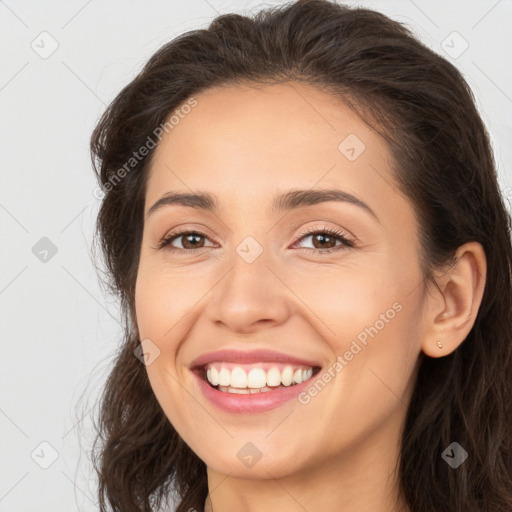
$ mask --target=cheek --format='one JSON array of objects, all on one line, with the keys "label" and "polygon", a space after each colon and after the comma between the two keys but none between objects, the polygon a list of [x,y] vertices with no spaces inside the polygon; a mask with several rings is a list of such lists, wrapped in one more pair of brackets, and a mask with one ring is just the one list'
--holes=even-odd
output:
[{"label": "cheek", "polygon": [[363,405],[375,400],[375,411],[387,407],[381,399],[387,394],[392,401],[405,393],[420,352],[421,332],[421,313],[423,305],[420,282],[421,275],[413,259],[408,264],[391,257],[389,263],[365,268],[336,268],[293,280],[290,273],[288,282],[306,306],[303,310],[331,352],[331,374],[337,377],[332,379],[326,374],[326,379],[333,383],[332,389],[345,404],[348,400],[356,411]]},{"label": "cheek", "polygon": [[190,426],[189,421],[198,414],[184,390],[181,371],[176,362],[181,339],[186,335],[187,323],[183,317],[192,304],[198,300],[199,291],[187,285],[188,280],[173,271],[172,276],[169,271],[146,261],[141,258],[135,292],[136,317],[141,340],[149,340],[157,347],[158,355],[151,364],[145,366],[154,395],[169,419],[180,432],[186,432]]},{"label": "cheek", "polygon": [[407,284],[382,267],[356,267],[345,266],[319,270],[314,273],[297,275],[290,272],[284,279],[294,291],[303,305],[303,313],[318,329],[324,339],[328,340],[331,347],[339,353],[347,349],[350,341],[357,338],[363,343],[370,335],[365,329],[376,324],[377,330],[382,331],[396,316]]},{"label": "cheek", "polygon": [[157,343],[159,339],[167,338],[166,333],[184,317],[189,309],[203,297],[207,289],[203,273],[196,271],[186,271],[168,268],[159,264],[149,264],[142,261],[139,268],[135,293],[135,302],[137,321],[140,334],[142,338],[154,338]]}]

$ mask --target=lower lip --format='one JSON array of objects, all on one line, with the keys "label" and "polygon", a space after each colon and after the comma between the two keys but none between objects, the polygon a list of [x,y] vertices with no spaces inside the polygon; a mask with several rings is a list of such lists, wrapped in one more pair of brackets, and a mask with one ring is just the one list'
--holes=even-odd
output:
[{"label": "lower lip", "polygon": [[293,399],[310,385],[312,378],[302,383],[287,387],[280,387],[270,391],[251,394],[239,394],[220,391],[213,387],[197,373],[193,373],[198,382],[200,390],[206,398],[216,407],[226,412],[233,413],[257,413],[271,410]]}]

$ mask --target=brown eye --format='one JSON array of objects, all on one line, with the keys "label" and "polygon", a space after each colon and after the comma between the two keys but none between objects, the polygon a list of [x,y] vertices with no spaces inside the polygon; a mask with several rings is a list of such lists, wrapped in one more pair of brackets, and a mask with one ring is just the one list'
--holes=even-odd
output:
[{"label": "brown eye", "polygon": [[328,235],[321,233],[311,235],[312,237],[314,247],[319,249],[326,248],[331,248],[336,246],[336,238],[330,235]]},{"label": "brown eye", "polygon": [[[294,245],[308,238],[312,238],[313,248],[304,247],[314,252],[324,253],[336,251],[345,248],[350,248],[354,247],[354,242],[346,237],[342,232],[335,229],[326,228],[321,230],[311,231],[302,234],[298,240]],[[340,244],[336,244],[339,240]]]},{"label": "brown eye", "polygon": [[204,243],[204,240],[202,244],[201,241],[202,235],[196,234],[190,234],[186,235],[182,235],[177,237],[182,239],[182,244],[183,248],[188,249],[192,249],[200,247],[202,247]]},{"label": "brown eye", "polygon": [[[178,233],[172,233],[163,239],[158,246],[160,249],[165,247],[167,250],[174,251],[178,251],[182,250],[187,251],[192,251],[196,249],[200,249],[208,246],[205,245],[205,240],[208,240],[207,236],[203,233],[194,231],[185,231]],[[174,241],[181,241],[181,247],[174,245]]]}]

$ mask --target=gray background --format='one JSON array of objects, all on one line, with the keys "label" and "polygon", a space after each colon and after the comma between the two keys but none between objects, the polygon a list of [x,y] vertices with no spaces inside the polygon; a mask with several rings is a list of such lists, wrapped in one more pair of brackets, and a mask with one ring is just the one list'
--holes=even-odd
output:
[{"label": "gray background", "polygon": [[[89,136],[101,113],[119,90],[130,81],[157,48],[183,31],[205,27],[217,13],[246,12],[260,5],[272,5],[283,2],[239,2],[214,0],[160,1],[9,1],[0,1],[0,46],[2,55],[0,74],[0,227],[1,231],[0,270],[0,334],[3,348],[0,360],[0,511],[97,511],[94,476],[86,453],[92,439],[91,412],[121,336],[117,303],[102,291],[91,258],[92,233],[98,206],[88,150]],[[511,52],[512,0],[451,1],[399,0],[357,2],[362,6],[372,7],[410,26],[422,41],[451,61],[463,72],[475,95],[482,116],[491,134],[503,194],[512,198],[512,121],[512,71],[509,65]]]}]

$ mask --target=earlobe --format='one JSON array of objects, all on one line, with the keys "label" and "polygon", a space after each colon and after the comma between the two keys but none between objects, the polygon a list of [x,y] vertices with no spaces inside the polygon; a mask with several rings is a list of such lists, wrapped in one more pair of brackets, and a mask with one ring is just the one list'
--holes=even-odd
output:
[{"label": "earlobe", "polygon": [[451,266],[436,280],[438,285],[434,295],[428,297],[429,324],[422,345],[423,352],[429,357],[443,357],[455,351],[465,339],[474,325],[482,299],[485,287],[487,267],[485,253],[481,245],[477,242],[471,241],[459,247],[455,255],[455,263]]}]

